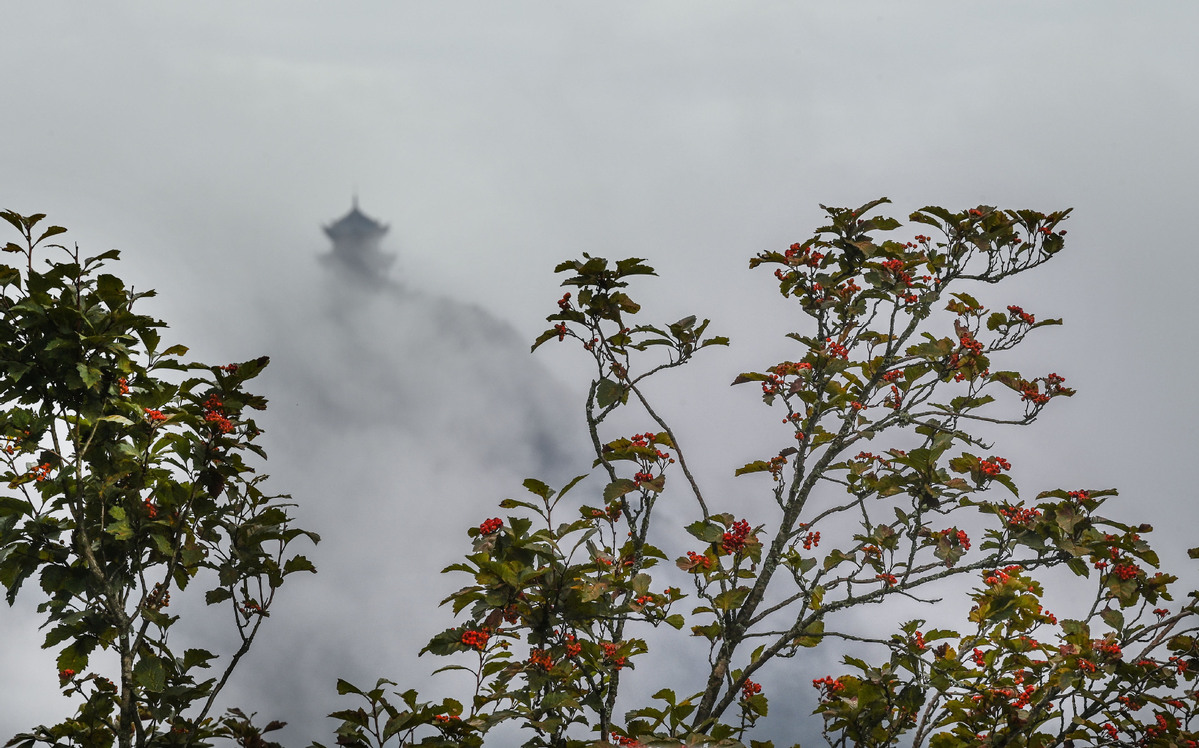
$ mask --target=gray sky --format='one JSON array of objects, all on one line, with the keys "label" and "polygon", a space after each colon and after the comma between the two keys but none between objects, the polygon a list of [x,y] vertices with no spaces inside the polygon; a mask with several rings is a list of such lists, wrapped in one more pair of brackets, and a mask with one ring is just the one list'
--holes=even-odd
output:
[{"label": "gray sky", "polygon": [[[767,274],[745,270],[748,256],[807,238],[819,217],[817,204],[856,205],[886,194],[899,217],[922,205],[1074,208],[1065,254],[996,300],[1067,320],[1029,343],[1030,369],[1061,372],[1080,395],[1049,410],[1042,422],[999,443],[1029,494],[1053,486],[1119,486],[1129,517],[1154,521],[1167,564],[1179,568],[1199,511],[1188,487],[1198,406],[1191,387],[1198,261],[1185,229],[1199,193],[1197,4],[1186,2],[962,2],[330,3],[32,3],[6,8],[0,37],[5,103],[0,153],[0,207],[47,214],[86,249],[122,248],[121,274],[162,294],[151,307],[199,357],[220,362],[271,353],[277,361],[265,377],[281,427],[267,436],[276,488],[292,492],[335,540],[339,518],[380,512],[402,537],[427,537],[426,520],[451,533],[436,553],[465,549],[460,530],[516,489],[531,458],[487,446],[527,424],[519,408],[488,410],[543,364],[577,396],[582,359],[551,347],[533,365],[508,355],[541,330],[560,293],[551,266],[581,253],[647,257],[663,277],[639,286],[649,317],[669,321],[695,311],[734,342],[659,390],[664,410],[688,433],[703,477],[735,496],[728,474],[771,440],[740,434],[772,419],[751,394],[727,388],[734,373],[779,361],[785,326]],[[348,312],[372,363],[350,364],[329,308],[352,304],[321,276],[314,257],[327,249],[319,226],[344,214],[355,189],[366,212],[392,224],[387,247],[401,255],[395,273],[410,288],[482,308],[516,328],[512,340],[488,348],[420,343],[421,313],[394,306]],[[410,590],[434,600],[459,580],[430,579],[441,557],[398,560],[405,545],[378,548],[394,573],[369,585],[374,628],[349,636],[325,613],[309,619],[303,665],[318,673],[374,634],[387,641],[359,658],[404,663],[379,674],[423,673],[440,663],[402,660],[450,619],[440,611],[416,617],[394,603]],[[420,428],[370,415],[420,387],[421,367],[479,367],[440,415],[422,411]],[[52,669],[0,684],[0,698],[30,711],[0,715],[3,736],[56,714],[36,711],[56,681]],[[32,617],[20,609],[0,611],[0,673],[28,667]],[[316,557],[335,581],[309,583],[327,594],[362,562],[332,540]],[[345,420],[333,441],[308,394],[338,389],[322,407]],[[457,462],[445,452],[463,432],[471,434]],[[486,409],[487,428],[459,430]],[[356,469],[352,480],[335,471],[349,459]],[[263,654],[256,667],[278,672]]]}]

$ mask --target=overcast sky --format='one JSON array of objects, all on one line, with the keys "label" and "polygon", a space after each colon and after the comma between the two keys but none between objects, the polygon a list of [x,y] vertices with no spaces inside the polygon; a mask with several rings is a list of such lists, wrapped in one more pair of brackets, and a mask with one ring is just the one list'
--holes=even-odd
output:
[{"label": "overcast sky", "polygon": [[[553,263],[582,253],[646,257],[662,277],[637,286],[650,318],[667,321],[698,312],[734,342],[658,390],[665,411],[691,438],[700,473],[718,487],[768,439],[731,436],[773,421],[750,393],[728,390],[732,375],[778,362],[786,329],[767,273],[746,270],[748,256],[806,238],[819,221],[818,203],[850,206],[889,195],[900,218],[921,205],[1075,208],[1064,254],[996,300],[1067,321],[1029,341],[1029,369],[1060,372],[1080,393],[998,446],[1030,493],[1055,486],[1119,487],[1127,518],[1155,522],[1167,563],[1178,568],[1199,514],[1190,481],[1199,406],[1192,387],[1198,258],[1188,230],[1199,194],[1198,5],[1191,2],[918,2],[332,3],[281,1],[30,3],[6,7],[0,34],[4,105],[0,142],[0,207],[47,214],[86,249],[122,248],[121,275],[162,294],[149,306],[199,358],[220,362],[271,353],[277,362],[264,376],[279,427],[265,437],[276,489],[293,493],[332,542],[316,559],[339,581],[363,565],[339,520],[369,521],[387,574],[365,583],[379,642],[349,641],[325,605],[300,634],[279,619],[278,642],[312,637],[303,667],[332,683],[339,658],[359,657],[402,681],[443,663],[388,666],[450,620],[443,610],[415,616],[404,596],[437,600],[460,580],[429,577],[466,543],[459,531],[517,489],[525,471],[545,468],[526,447],[571,418],[584,385],[582,360],[552,346],[527,363],[513,355],[539,332],[559,295]],[[356,191],[363,210],[392,226],[385,245],[400,256],[393,276],[429,303],[354,296],[324,277],[315,257],[328,249],[319,227],[345,214]],[[27,610],[0,611],[0,704],[0,738],[56,715],[39,694],[55,690],[52,659],[27,656],[39,639]],[[456,393],[439,414],[411,405],[439,367],[457,367]],[[440,345],[426,333],[449,318],[506,333]],[[397,538],[429,538],[426,522],[440,523],[437,549],[419,554],[384,530],[390,521]],[[551,392],[540,415],[525,419],[522,398],[544,388]],[[790,713],[811,711],[807,690]],[[279,672],[263,654],[255,667]]]}]

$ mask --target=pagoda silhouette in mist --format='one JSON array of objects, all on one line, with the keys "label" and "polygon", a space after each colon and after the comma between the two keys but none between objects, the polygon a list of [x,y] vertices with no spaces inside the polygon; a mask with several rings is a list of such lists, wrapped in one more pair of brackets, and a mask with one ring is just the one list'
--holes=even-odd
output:
[{"label": "pagoda silhouette in mist", "polygon": [[359,209],[357,195],[352,200],[352,208],[346,215],[334,222],[322,228],[334,245],[331,253],[321,258],[326,262],[343,268],[363,278],[378,281],[385,280],[387,272],[396,259],[394,255],[383,252],[380,248],[382,238],[390,228],[368,216]]}]

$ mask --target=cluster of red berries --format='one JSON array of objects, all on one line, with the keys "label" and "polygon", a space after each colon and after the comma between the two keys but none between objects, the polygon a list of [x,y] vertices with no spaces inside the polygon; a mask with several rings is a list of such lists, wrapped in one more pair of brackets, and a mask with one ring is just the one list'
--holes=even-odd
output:
[{"label": "cluster of red berries", "polygon": [[644,482],[648,482],[653,480],[654,478],[653,474],[648,472],[636,472],[633,479],[635,483],[640,484]]},{"label": "cluster of red berries", "polygon": [[971,549],[971,542],[966,532],[955,528],[947,528],[941,531],[941,535],[948,537],[952,535],[958,546],[967,551]]},{"label": "cluster of red berries", "polygon": [[835,679],[829,676],[823,678],[813,679],[812,683],[813,687],[823,690],[823,694],[825,698],[829,698],[840,692],[845,690],[845,684],[839,679]]},{"label": "cluster of red berries", "polygon": [[1015,564],[999,569],[993,570],[989,575],[985,577],[984,582],[991,587],[1009,581],[1011,574],[1022,571],[1023,567]]},{"label": "cluster of red berries", "polygon": [[460,721],[460,716],[456,715],[442,714],[434,715],[434,720],[439,723],[445,724]]},{"label": "cluster of red berries", "polygon": [[1136,577],[1140,574],[1141,570],[1136,564],[1117,564],[1113,569],[1113,573],[1122,580],[1127,581]]},{"label": "cluster of red berries", "polygon": [[126,377],[122,377],[118,379],[118,383],[119,393],[123,396],[129,394],[130,390],[127,381]]},{"label": "cluster of red berries", "polygon": [[807,362],[782,362],[767,369],[767,372],[781,376],[794,375],[798,375],[802,372],[812,370],[812,364]]},{"label": "cluster of red berries", "polygon": [[239,370],[239,365],[234,363],[233,363],[219,367],[222,371],[229,373],[235,373]]},{"label": "cluster of red berries", "polygon": [[158,512],[156,504],[150,499],[146,499],[143,503],[143,506],[149,519],[153,520],[157,518]]},{"label": "cluster of red berries", "polygon": [[1122,649],[1114,640],[1108,639],[1101,639],[1092,641],[1093,648],[1103,656],[1114,659],[1120,659],[1122,656]]},{"label": "cluster of red berries", "polygon": [[490,518],[481,523],[478,529],[481,536],[482,535],[488,535],[500,529],[503,525],[503,521],[499,518]]},{"label": "cluster of red berries", "polygon": [[1080,490],[1076,491],[1067,492],[1069,497],[1081,503],[1089,499],[1089,492],[1085,490]]},{"label": "cluster of red berries", "polygon": [[919,651],[923,651],[927,648],[925,642],[922,632],[916,631],[914,634],[912,642],[914,647]]},{"label": "cluster of red berries", "polygon": [[[1145,739],[1143,744],[1149,744],[1162,733],[1170,730],[1172,726],[1171,719],[1162,713],[1158,713],[1155,718],[1156,724],[1147,727],[1145,731]],[[1187,746],[1194,746],[1197,742],[1193,740],[1187,740]],[[1178,723],[1177,719],[1173,719],[1174,724]]]},{"label": "cluster of red berries", "polygon": [[913,284],[912,276],[906,271],[906,265],[902,260],[896,259],[890,259],[882,262],[882,267],[894,276],[898,281],[902,283],[907,287],[911,287]]},{"label": "cluster of red berries", "polygon": [[1097,669],[1095,664],[1084,658],[1079,658],[1078,663],[1079,670],[1083,672],[1095,673]]},{"label": "cluster of red berries", "polygon": [[875,576],[875,578],[883,581],[886,585],[891,586],[896,585],[898,581],[895,575],[888,573],[880,573]]},{"label": "cluster of red berries", "polygon": [[570,303],[571,293],[567,291],[562,298],[557,302],[560,309],[564,311],[568,310],[570,307]]},{"label": "cluster of red berries", "polygon": [[581,653],[582,645],[578,643],[575,634],[571,634],[567,636],[567,642],[565,646],[565,650],[567,658],[572,658],[577,656]]},{"label": "cluster of red berries", "polygon": [[1031,325],[1035,324],[1035,316],[1024,311],[1021,307],[1014,305],[1009,305],[1007,309],[1013,321],[1018,320],[1026,324]]},{"label": "cluster of red berries", "polygon": [[821,538],[820,531],[808,532],[802,544],[805,550],[810,550],[814,547],[818,546]]},{"label": "cluster of red berries", "polygon": [[848,350],[843,344],[833,341],[831,337],[826,339],[826,346],[828,354],[829,355],[836,358],[848,359]]},{"label": "cluster of red berries", "polygon": [[1126,707],[1129,711],[1139,711],[1144,705],[1140,700],[1134,697],[1124,696],[1120,696],[1116,699]]},{"label": "cluster of red berries", "polygon": [[747,700],[762,692],[762,685],[751,680],[746,680],[742,687],[742,699]]},{"label": "cluster of red berries", "polygon": [[1027,707],[1031,701],[1032,697],[1035,693],[1036,689],[1034,685],[1026,685],[1011,703],[1017,709],[1023,709]]},{"label": "cluster of red berries", "polygon": [[780,390],[783,383],[783,377],[776,375],[770,375],[769,379],[761,383],[761,387],[763,394],[769,395],[776,394]]},{"label": "cluster of red berries", "polygon": [[745,546],[751,531],[751,528],[746,520],[740,520],[733,523],[731,530],[723,533],[722,540],[722,548],[726,553],[733,554],[740,552]]},{"label": "cluster of red berries", "polygon": [[601,643],[600,646],[604,654],[606,660],[615,665],[617,670],[622,669],[628,660],[625,656],[616,654],[619,649],[619,645],[615,643]]},{"label": "cluster of red berries", "polygon": [[531,650],[527,663],[533,667],[548,671],[553,667],[553,659],[549,652],[544,650]]},{"label": "cluster of red berries", "polygon": [[[650,431],[643,434],[635,434],[630,438],[630,442],[634,447],[645,448],[654,445],[656,441],[656,435]],[[655,449],[655,457],[659,460],[663,460],[671,463],[676,462],[668,453],[660,449]]]},{"label": "cluster of red berries", "polygon": [[980,469],[985,475],[992,476],[999,475],[1002,471],[1011,469],[1010,463],[1003,458],[993,456],[988,460],[984,460],[980,461]]},{"label": "cluster of red berries", "polygon": [[170,606],[170,591],[161,583],[156,583],[146,600],[146,607],[155,610],[159,610]]},{"label": "cluster of red berries", "polygon": [[861,287],[857,285],[855,281],[851,277],[848,281],[837,287],[836,292],[837,295],[844,300],[861,291]]},{"label": "cluster of red berries", "polygon": [[165,421],[168,417],[158,410],[147,408],[143,408],[143,409],[148,420],[153,424],[158,422]]},{"label": "cluster of red berries", "polygon": [[971,656],[971,658],[977,667],[985,667],[986,663],[985,658],[985,654],[982,649],[975,647]]},{"label": "cluster of red berries", "polygon": [[565,321],[554,326],[554,330],[557,331],[558,337],[558,341],[561,342],[564,340],[567,334],[567,327]]},{"label": "cluster of red berries", "polygon": [[[1020,384],[1022,401],[1030,401],[1037,405],[1042,405],[1048,402],[1053,396],[1074,394],[1072,389],[1063,386],[1064,378],[1054,372],[1045,377],[1039,377],[1029,381],[1022,380]],[[1045,392],[1040,392],[1039,382],[1045,382]]]},{"label": "cluster of red berries", "polygon": [[48,478],[51,468],[51,464],[47,462],[36,466],[30,472],[36,482],[42,482]]},{"label": "cluster of red berries", "polygon": [[233,423],[225,416],[223,403],[216,394],[212,394],[206,400],[203,405],[205,422],[213,424],[216,430],[223,434],[230,433],[233,429]]},{"label": "cluster of red berries", "polygon": [[614,734],[609,737],[618,745],[627,748],[644,748],[644,744],[631,737],[623,736]]},{"label": "cluster of red berries", "polygon": [[490,631],[485,627],[479,630],[469,629],[463,631],[460,640],[462,644],[478,651],[483,651],[486,647],[491,635]]},{"label": "cluster of red berries", "polygon": [[1011,506],[1007,506],[997,510],[1000,515],[1005,519],[1010,526],[1019,526],[1026,525],[1041,516],[1041,510],[1034,508],[1024,508]]},{"label": "cluster of red berries", "polygon": [[692,568],[697,568],[706,571],[712,567],[712,559],[704,554],[700,554],[694,551],[687,551],[688,562],[691,564]]},{"label": "cluster of red berries", "polygon": [[960,345],[968,354],[980,355],[983,351],[983,345],[973,337],[975,336],[968,332],[963,334],[959,338]]},{"label": "cluster of red berries", "polygon": [[[787,460],[785,456],[780,455],[770,459],[768,463],[768,469],[775,481],[780,480],[780,476],[782,469],[786,464]],[[790,419],[784,419],[785,424]]]},{"label": "cluster of red berries", "polygon": [[815,268],[819,266],[820,261],[824,259],[825,255],[819,252],[813,252],[810,247],[804,247],[798,243],[794,243],[784,252],[784,256],[787,260],[787,264],[793,267],[804,265]]},{"label": "cluster of red berries", "polygon": [[75,670],[71,669],[63,669],[58,672],[58,676],[61,681],[65,682],[71,680],[77,674]]},{"label": "cluster of red berries", "polygon": [[897,410],[902,407],[902,394],[896,385],[892,384],[890,387],[890,394],[885,397],[883,404],[885,406]]},{"label": "cluster of red berries", "polygon": [[905,371],[903,368],[886,372],[882,377],[882,382],[892,383],[896,381],[904,375]]}]

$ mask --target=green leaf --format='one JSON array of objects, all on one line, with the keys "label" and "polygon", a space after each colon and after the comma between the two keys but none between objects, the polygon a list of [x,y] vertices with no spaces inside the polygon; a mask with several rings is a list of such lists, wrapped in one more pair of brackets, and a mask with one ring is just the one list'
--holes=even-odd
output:
[{"label": "green leaf", "polygon": [[816,620],[803,629],[799,636],[792,642],[796,645],[807,648],[815,647],[823,640],[824,624],[824,620]]},{"label": "green leaf", "polygon": [[720,526],[700,520],[687,525],[685,529],[693,536],[706,543],[719,543],[723,539],[724,529]]},{"label": "green leaf", "polygon": [[135,665],[133,673],[135,682],[142,687],[153,693],[158,693],[164,691],[166,684],[166,669],[162,660],[155,656],[151,655],[141,657]]},{"label": "green leaf", "polygon": [[717,594],[713,599],[713,605],[717,610],[726,612],[737,608],[745,601],[750,591],[750,587],[736,587]]},{"label": "green leaf", "polygon": [[209,661],[217,658],[215,654],[203,649],[194,648],[185,650],[183,661],[183,670],[186,671],[196,667],[207,668]]},{"label": "green leaf", "polygon": [[771,466],[766,461],[758,460],[736,469],[734,475],[739,476],[746,474],[769,471]]},{"label": "green leaf", "polygon": [[233,593],[230,589],[223,587],[219,587],[206,592],[205,597],[206,604],[211,605],[216,604],[233,597]]},{"label": "green leaf", "polygon": [[522,484],[528,491],[545,499],[552,497],[554,492],[550,489],[548,485],[537,479],[530,478],[525,480]]},{"label": "green leaf", "polygon": [[87,364],[79,363],[76,368],[85,387],[90,389],[97,385],[103,376],[103,372],[99,369],[85,365]]},{"label": "green leaf", "polygon": [[601,378],[597,386],[596,395],[597,404],[601,408],[606,408],[618,402],[622,404],[627,403],[628,393],[627,389],[620,384],[606,378]]},{"label": "green leaf", "polygon": [[64,648],[60,653],[56,661],[58,670],[72,670],[77,673],[83,672],[88,666],[89,655],[91,647],[87,646],[82,639],[76,639],[76,641]]},{"label": "green leaf", "polygon": [[1101,611],[1100,615],[1103,621],[1116,631],[1120,631],[1123,627],[1124,623],[1124,615],[1119,611],[1114,609],[1108,608]]},{"label": "green leaf", "polygon": [[315,573],[317,570],[313,563],[303,555],[297,555],[286,561],[283,568],[284,576],[298,571],[307,571]]},{"label": "green leaf", "polygon": [[67,232],[66,228],[59,226],[51,226],[46,229],[36,241],[35,243],[41,243],[44,239]]},{"label": "green leaf", "polygon": [[637,489],[638,484],[632,480],[625,478],[619,478],[605,486],[603,497],[606,502],[611,502]]}]

